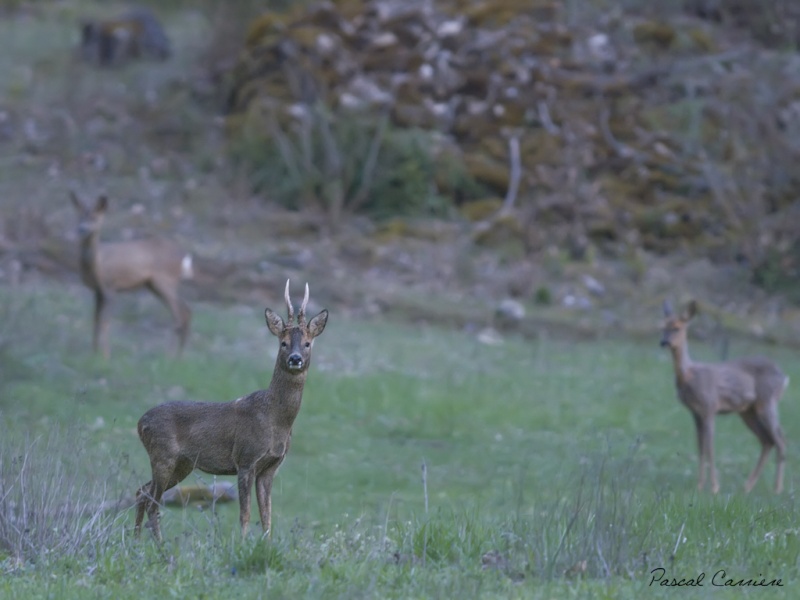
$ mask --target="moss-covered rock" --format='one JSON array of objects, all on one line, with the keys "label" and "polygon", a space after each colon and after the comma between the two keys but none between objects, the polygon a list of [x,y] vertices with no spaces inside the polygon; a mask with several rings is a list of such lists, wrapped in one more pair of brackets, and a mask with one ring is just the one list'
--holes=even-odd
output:
[{"label": "moss-covered rock", "polygon": [[653,46],[663,50],[669,49],[677,38],[677,32],[674,26],[670,22],[656,20],[642,22],[635,25],[633,29],[633,38],[638,44],[648,46]]},{"label": "moss-covered rock", "polygon": [[464,217],[473,222],[482,221],[487,219],[498,212],[501,208],[503,204],[503,199],[496,197],[492,197],[473,201],[465,204],[461,207],[461,213]]}]

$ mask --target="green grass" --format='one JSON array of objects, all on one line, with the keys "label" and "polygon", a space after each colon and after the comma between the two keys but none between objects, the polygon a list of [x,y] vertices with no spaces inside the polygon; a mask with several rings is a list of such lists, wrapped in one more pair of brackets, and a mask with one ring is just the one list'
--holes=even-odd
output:
[{"label": "green grass", "polygon": [[[257,521],[246,540],[240,538],[236,505],[220,505],[213,511],[166,509],[162,519],[163,549],[146,536],[138,542],[131,539],[132,511],[97,513],[99,503],[131,494],[149,475],[147,457],[135,434],[135,422],[146,409],[168,399],[229,400],[268,384],[276,347],[262,323],[263,306],[229,308],[196,303],[193,335],[184,361],[168,358],[173,339],[165,309],[145,295],[121,295],[112,309],[112,361],[90,355],[90,293],[79,286],[32,283],[14,289],[0,288],[0,427],[0,539],[0,597],[150,597],[156,595],[214,598],[242,592],[246,597],[436,597],[635,598],[641,595],[739,597],[759,590],[713,590],[710,577],[721,568],[735,578],[781,578],[786,586],[768,590],[769,597],[791,597],[798,573],[796,442],[800,415],[792,386],[782,407],[783,425],[790,443],[785,494],[772,495],[773,464],[749,497],[740,489],[759,452],[755,439],[735,417],[719,418],[716,445],[722,490],[717,497],[694,492],[696,460],[691,419],[675,398],[669,360],[654,343],[643,345],[611,340],[587,343],[509,339],[498,348],[482,345],[466,333],[388,322],[344,321],[335,313],[317,345],[291,449],[273,490],[273,540],[260,540]],[[693,590],[649,587],[652,569],[661,567],[676,579],[706,573],[704,587]],[[764,351],[778,359],[795,381],[800,379],[793,355],[774,348],[741,348],[734,352]],[[695,356],[713,358],[701,344],[693,345]],[[186,481],[211,481],[212,477],[196,473]],[[281,306],[278,294],[264,303]]]}]

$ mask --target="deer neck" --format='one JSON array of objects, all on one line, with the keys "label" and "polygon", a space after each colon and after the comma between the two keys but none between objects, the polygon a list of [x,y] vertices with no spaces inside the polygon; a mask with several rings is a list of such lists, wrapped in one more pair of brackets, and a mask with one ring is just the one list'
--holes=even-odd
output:
[{"label": "deer neck", "polygon": [[98,270],[99,237],[97,232],[93,232],[82,236],[80,241],[79,258],[80,273],[83,280],[87,285],[95,289],[100,289]]},{"label": "deer neck", "polygon": [[307,371],[295,374],[284,369],[278,360],[275,367],[268,391],[270,398],[270,409],[279,424],[287,428],[291,427],[300,410],[303,392]]},{"label": "deer neck", "polygon": [[685,342],[677,347],[671,347],[676,380],[680,384],[687,384],[691,378],[691,371],[692,361],[689,355],[688,347],[688,343]]}]

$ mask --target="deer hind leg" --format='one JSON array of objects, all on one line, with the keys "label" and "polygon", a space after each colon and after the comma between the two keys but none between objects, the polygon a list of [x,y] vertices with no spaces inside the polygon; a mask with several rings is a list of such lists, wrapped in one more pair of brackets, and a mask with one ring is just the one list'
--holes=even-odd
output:
[{"label": "deer hind leg", "polygon": [[756,413],[762,426],[768,433],[776,449],[776,475],[775,492],[778,493],[782,492],[783,486],[783,477],[785,461],[785,441],[783,433],[779,423],[777,400],[777,396],[769,402],[756,408]]},{"label": "deer hind leg", "polygon": [[177,298],[178,308],[180,316],[177,329],[178,339],[178,356],[181,356],[190,331],[191,317],[191,310],[188,304],[180,298]]},{"label": "deer hind leg", "polygon": [[151,485],[149,502],[147,509],[148,521],[147,525],[150,529],[158,543],[162,541],[160,529],[160,502],[164,491],[168,488],[154,479]]},{"label": "deer hind leg", "polygon": [[741,415],[744,422],[754,433],[757,437],[762,447],[759,458],[753,470],[746,481],[745,490],[747,492],[751,491],[760,476],[762,470],[770,451],[774,445],[773,437],[760,418],[754,408]]},{"label": "deer hind leg", "polygon": [[[160,504],[163,493],[185,479],[195,466],[189,460],[180,460],[173,464],[153,464],[153,476],[149,490],[145,491],[143,486],[142,491],[146,499],[146,511],[148,515],[148,525],[157,541],[162,541],[160,529]],[[140,512],[145,513],[145,503],[137,507],[137,526],[140,526]]]},{"label": "deer hind leg", "polygon": [[170,311],[174,321],[178,340],[177,356],[180,357],[190,330],[191,316],[191,310],[186,302],[179,297],[177,284],[171,280],[167,281],[159,279],[154,279],[148,284],[148,288],[165,304]]},{"label": "deer hind leg", "polygon": [[741,418],[747,426],[757,437],[761,445],[761,452],[758,460],[753,470],[749,476],[745,484],[745,492],[748,493],[752,490],[760,475],[769,453],[774,445],[773,437],[763,424],[755,409],[751,409],[740,414]]},{"label": "deer hind leg", "polygon": [[134,536],[138,538],[140,536],[141,526],[145,512],[149,507],[152,497],[152,480],[140,487],[136,494],[136,514],[134,530]]}]

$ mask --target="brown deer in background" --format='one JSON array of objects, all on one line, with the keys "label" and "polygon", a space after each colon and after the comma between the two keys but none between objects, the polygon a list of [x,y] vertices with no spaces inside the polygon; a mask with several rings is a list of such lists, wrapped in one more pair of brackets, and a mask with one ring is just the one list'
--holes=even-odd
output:
[{"label": "brown deer in background", "polygon": [[716,414],[738,413],[746,425],[757,437],[761,445],[761,454],[745,485],[745,491],[749,492],[756,483],[771,449],[776,447],[777,459],[776,493],[782,492],[785,455],[785,440],[779,423],[778,403],[790,380],[773,361],[761,357],[745,358],[718,363],[693,362],[689,355],[687,335],[689,322],[697,310],[696,302],[691,301],[680,316],[675,315],[669,302],[665,300],[663,308],[665,318],[661,346],[670,348],[673,358],[676,386],[679,399],[691,412],[695,421],[699,454],[698,489],[703,490],[707,466],[710,470],[712,491],[717,494],[719,487],[714,462],[714,421]]},{"label": "brown deer in background", "polygon": [[152,470],[152,479],[137,491],[135,535],[139,535],[144,514],[148,513],[148,523],[156,539],[160,540],[159,506],[163,493],[183,480],[195,469],[216,475],[237,475],[242,536],[246,535],[250,517],[251,488],[254,480],[262,527],[265,534],[271,532],[271,489],[274,476],[289,450],[293,424],[299,412],[314,339],[324,331],[329,311],[323,310],[307,323],[305,312],[309,297],[308,283],[298,315],[297,325],[293,324],[294,313],[289,294],[288,279],[284,295],[288,310],[288,323],[267,307],[264,314],[269,331],[280,339],[278,355],[269,387],[227,403],[203,402],[169,402],[151,409],[143,415],[138,424],[139,436],[149,456]]},{"label": "brown deer in background", "polygon": [[109,243],[99,243],[99,232],[108,204],[107,196],[100,195],[93,207],[86,206],[74,192],[70,192],[70,198],[79,215],[79,269],[82,280],[94,293],[95,300],[93,346],[95,353],[101,346],[105,357],[109,357],[106,314],[111,293],[132,290],[143,287],[149,290],[167,306],[175,322],[178,339],[177,356],[181,355],[190,329],[191,311],[187,303],[179,297],[180,280],[192,278],[192,256],[181,250],[174,241],[163,239],[151,239]]}]

